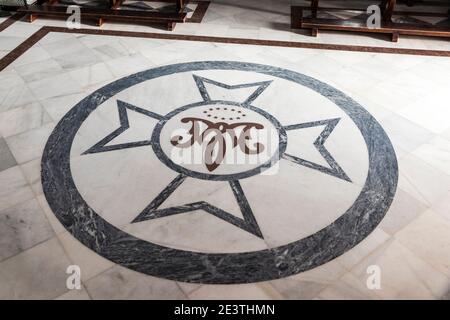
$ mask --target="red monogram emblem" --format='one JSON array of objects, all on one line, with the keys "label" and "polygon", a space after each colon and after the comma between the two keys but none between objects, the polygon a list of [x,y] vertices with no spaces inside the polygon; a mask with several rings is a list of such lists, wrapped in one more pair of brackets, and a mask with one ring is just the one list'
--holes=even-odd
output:
[{"label": "red monogram emblem", "polygon": [[[195,143],[201,145],[206,141],[206,145],[204,153],[204,162],[207,168],[210,172],[215,170],[224,160],[227,150],[225,134],[230,136],[232,143],[231,150],[237,147],[244,153],[248,155],[261,153],[266,148],[262,143],[256,142],[253,146],[249,146],[249,141],[252,139],[251,134],[252,127],[258,130],[265,128],[262,124],[250,122],[242,122],[229,124],[225,122],[219,122],[215,123],[205,119],[190,117],[182,118],[181,123],[191,123],[191,127],[188,132],[190,138],[182,143],[183,137],[179,135],[172,137],[171,141],[172,145],[181,148],[189,148]],[[234,129],[242,127],[241,133],[237,134]],[[206,124],[206,129],[201,130],[201,123]]]}]

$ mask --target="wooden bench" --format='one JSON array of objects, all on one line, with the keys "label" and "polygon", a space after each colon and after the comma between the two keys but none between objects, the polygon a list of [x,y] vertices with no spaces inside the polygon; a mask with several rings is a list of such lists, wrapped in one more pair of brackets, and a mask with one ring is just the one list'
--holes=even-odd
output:
[{"label": "wooden bench", "polygon": [[[101,9],[80,7],[81,17],[82,20],[92,20],[96,21],[98,26],[101,26],[105,20],[129,22],[152,23],[165,25],[169,31],[173,30],[177,22],[185,22],[187,14],[184,12],[176,12],[172,13],[154,12],[133,10]],[[29,22],[33,22],[38,16],[67,18],[71,16],[71,12],[67,13],[67,6],[41,5],[32,5],[27,7],[21,7],[18,11],[26,14]]]},{"label": "wooden bench", "polygon": [[387,22],[382,22],[381,27],[379,28],[368,28],[365,20],[358,21],[354,20],[350,21],[331,20],[323,19],[306,18],[301,21],[302,28],[311,29],[311,34],[316,37],[319,29],[326,30],[347,31],[351,31],[371,33],[391,34],[391,39],[393,42],[397,42],[400,34],[401,35],[434,36],[435,37],[450,37],[450,30],[447,28],[431,27],[427,25],[412,25]]},{"label": "wooden bench", "polygon": [[[387,34],[391,35],[391,40],[395,42],[398,41],[399,35],[411,35],[441,37],[450,37],[450,27],[435,26],[419,23],[398,23],[392,22],[393,15],[409,16],[448,17],[450,13],[417,12],[395,11],[395,1],[389,0],[383,0],[381,5],[382,19],[380,28],[368,28],[367,21],[364,17],[365,11],[360,8],[329,8],[323,8],[319,7],[319,0],[311,0],[311,7],[301,6],[291,6],[291,28],[296,29],[302,28],[311,30],[311,36],[317,36],[319,30],[329,30]],[[352,18],[347,20],[336,18],[337,19],[319,18],[320,11],[329,12],[339,12],[352,11],[361,13],[360,18]],[[304,13],[307,11],[311,13],[307,17]]]}]

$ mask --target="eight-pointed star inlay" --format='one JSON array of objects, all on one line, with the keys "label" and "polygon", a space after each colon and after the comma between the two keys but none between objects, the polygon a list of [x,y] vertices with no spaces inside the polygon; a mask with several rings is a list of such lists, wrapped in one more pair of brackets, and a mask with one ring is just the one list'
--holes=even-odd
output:
[{"label": "eight-pointed star inlay", "polygon": [[[205,201],[199,201],[167,208],[159,208],[187,178],[193,179],[181,173],[168,184],[131,223],[135,223],[193,211],[202,210],[258,237],[263,238],[262,234],[239,180],[224,182],[229,184],[243,217],[240,218]],[[282,154],[281,158],[337,178],[350,182],[352,181],[331,155],[324,145],[327,139],[339,122],[341,118],[334,118],[284,126],[284,130],[288,131],[323,126],[325,127],[314,142],[314,146],[330,167],[318,164],[287,153]],[[129,128],[128,112],[133,111],[157,120],[167,120],[166,116],[149,111],[119,100],[117,100],[120,126],[82,154],[87,154],[112,151],[150,145],[155,142],[150,139],[139,141],[110,145],[111,142]],[[238,105],[247,109],[264,91],[273,81],[266,81],[235,85],[229,85],[199,76],[193,75],[195,83],[204,102],[214,102],[206,87],[207,84],[230,90],[246,88],[255,88],[245,100]]]}]

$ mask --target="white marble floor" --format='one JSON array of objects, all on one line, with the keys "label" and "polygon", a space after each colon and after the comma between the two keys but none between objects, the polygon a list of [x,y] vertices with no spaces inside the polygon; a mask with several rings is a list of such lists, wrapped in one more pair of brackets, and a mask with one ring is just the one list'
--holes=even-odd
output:
[{"label": "white marble floor", "polygon": [[[450,58],[320,50],[90,35],[50,33],[0,73],[0,298],[51,299],[425,299],[441,299],[450,291],[450,123],[449,99]],[[55,217],[56,202],[42,187],[41,162],[47,141],[59,122],[69,113],[81,100],[114,81],[139,72],[169,65],[203,61],[249,62],[288,70],[314,78],[338,90],[361,105],[383,128],[393,145],[398,162],[398,184],[393,201],[379,225],[357,245],[331,261],[295,275],[246,284],[206,284],[171,280],[138,272],[104,258],[77,240]],[[70,169],[76,189],[87,203],[104,221],[134,237],[165,247],[194,252],[235,254],[276,248],[312,235],[331,224],[352,205],[365,184],[369,168],[368,145],[349,114],[315,91],[269,74],[239,70],[219,70],[185,71],[142,82],[124,89],[106,100],[83,121],[70,146]],[[182,106],[202,101],[201,87],[194,80],[194,75],[202,78],[209,99],[241,102],[250,97],[258,85],[229,89],[216,83],[233,86],[271,82],[254,101],[259,110],[273,116],[284,126],[329,119],[341,119],[323,145],[352,182],[284,159],[277,162],[274,173],[257,175],[241,180],[241,184],[263,237],[258,237],[228,221],[200,211],[130,223],[177,175],[156,156],[150,145],[82,155],[119,127],[118,100],[163,116]],[[176,33],[185,34],[324,42],[448,50],[449,42],[434,39],[404,38],[397,44],[371,37],[325,33],[316,39],[288,31],[289,1],[278,1],[284,5],[276,8],[267,1],[247,1],[244,7],[240,1],[219,0],[212,3],[202,24],[177,25]],[[242,220],[243,215],[226,183],[189,177],[161,205],[162,210],[196,201],[206,201]],[[330,165],[313,144],[324,128],[324,124],[300,130],[288,130],[286,152],[329,169]],[[126,144],[150,139],[158,119],[127,109],[129,128],[104,145]],[[0,51],[5,55],[43,25],[65,25],[62,21],[39,19],[34,23],[18,22],[0,33]],[[68,265],[78,265],[81,270],[81,290],[69,290],[66,285]],[[376,265],[381,270],[380,289],[369,289],[367,267]],[[136,31],[165,32],[151,27],[108,24],[103,28]],[[238,174],[253,167],[228,166],[224,163],[216,169],[221,175]],[[268,129],[272,124],[250,109],[246,121],[263,124]],[[166,154],[172,146],[163,129],[161,146]],[[202,164],[198,166],[179,166],[203,174],[210,173]],[[167,129],[180,117],[167,121]]]}]

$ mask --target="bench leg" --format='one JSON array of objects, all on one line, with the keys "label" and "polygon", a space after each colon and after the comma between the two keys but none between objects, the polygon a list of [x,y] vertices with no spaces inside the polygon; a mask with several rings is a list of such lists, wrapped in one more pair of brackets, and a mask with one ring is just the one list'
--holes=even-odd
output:
[{"label": "bench leg", "polygon": [[316,37],[318,36],[318,28],[312,28],[311,31],[311,36]]},{"label": "bench leg", "polygon": [[312,0],[311,3],[311,14],[313,18],[317,18],[317,16],[319,0]]},{"label": "bench leg", "polygon": [[398,42],[399,38],[399,33],[397,32],[393,32],[391,37],[391,41],[394,42]]},{"label": "bench leg", "polygon": [[167,25],[167,30],[169,31],[173,31],[176,25],[176,22],[168,22]]},{"label": "bench leg", "polygon": [[37,15],[35,14],[29,14],[28,16],[27,14],[26,20],[30,23],[34,22],[37,18]]},{"label": "bench leg", "polygon": [[303,10],[298,6],[291,6],[291,29],[301,29],[303,13]]},{"label": "bench leg", "polygon": [[185,2],[184,0],[176,0],[176,9],[178,13],[183,11],[184,10],[184,6]]}]

